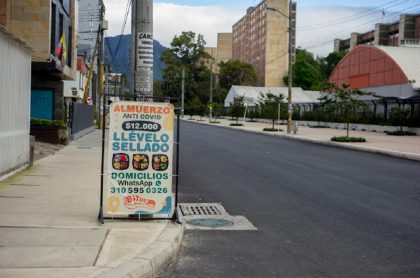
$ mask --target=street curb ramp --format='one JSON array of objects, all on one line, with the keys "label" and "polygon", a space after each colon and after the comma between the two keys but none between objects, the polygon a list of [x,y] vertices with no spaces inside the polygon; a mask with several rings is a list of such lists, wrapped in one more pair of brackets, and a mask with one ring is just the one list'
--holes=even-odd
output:
[{"label": "street curb ramp", "polygon": [[169,223],[167,228],[162,232],[158,239],[149,245],[146,250],[135,255],[132,259],[113,268],[110,268],[95,276],[97,278],[151,278],[156,277],[163,268],[170,263],[180,249],[184,232],[184,224]]}]

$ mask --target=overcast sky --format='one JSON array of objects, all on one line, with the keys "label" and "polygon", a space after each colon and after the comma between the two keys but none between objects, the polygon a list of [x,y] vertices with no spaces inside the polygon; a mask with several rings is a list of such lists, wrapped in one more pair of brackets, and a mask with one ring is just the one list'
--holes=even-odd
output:
[{"label": "overcast sky", "polygon": [[[420,13],[420,0],[349,0],[345,1],[337,0],[297,0],[298,5],[297,26],[297,45],[307,49],[318,55],[325,55],[333,50],[333,39],[349,37],[351,32],[357,31],[361,32],[373,29],[376,22],[392,22],[397,20],[400,13]],[[208,46],[216,46],[217,32],[232,32],[232,25],[244,15],[247,8],[259,3],[261,1],[247,0],[154,0],[154,38],[165,46],[169,45],[175,35],[179,35],[183,31],[193,31],[204,35]],[[109,29],[106,35],[111,36],[119,35],[121,32],[125,8],[128,0],[104,0],[106,7],[106,17],[109,21]],[[131,14],[124,32],[128,35],[131,31],[130,23]],[[384,17],[382,11],[386,12]]]}]

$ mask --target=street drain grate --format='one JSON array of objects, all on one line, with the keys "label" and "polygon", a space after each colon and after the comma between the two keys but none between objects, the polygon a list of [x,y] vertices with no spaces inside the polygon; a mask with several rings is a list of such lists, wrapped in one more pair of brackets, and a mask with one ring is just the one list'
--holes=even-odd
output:
[{"label": "street drain grate", "polygon": [[180,206],[179,206],[183,216],[189,216],[208,215],[221,215],[225,214],[225,210],[221,206],[220,204],[180,204]]},{"label": "street drain grate", "polygon": [[184,223],[186,229],[193,230],[230,230],[234,231],[245,230],[258,230],[245,216],[233,216],[228,213],[220,203],[180,203],[178,207],[178,215],[181,222]]}]

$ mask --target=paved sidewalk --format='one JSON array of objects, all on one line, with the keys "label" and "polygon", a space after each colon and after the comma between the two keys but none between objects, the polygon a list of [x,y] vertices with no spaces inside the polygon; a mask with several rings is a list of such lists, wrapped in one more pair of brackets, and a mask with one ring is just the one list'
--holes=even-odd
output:
[{"label": "paved sidewalk", "polygon": [[[263,123],[245,122],[245,126],[241,127],[230,127],[229,124],[237,122],[226,119],[218,119],[219,124],[210,124],[212,125],[232,128],[246,131],[285,137],[292,139],[306,141],[338,147],[348,148],[394,156],[402,158],[406,158],[420,161],[420,136],[389,136],[384,133],[363,131],[350,131],[350,136],[359,137],[363,137],[367,139],[367,143],[336,143],[330,141],[331,137],[336,136],[346,136],[346,131],[341,129],[323,128],[312,128],[305,126],[299,126],[299,129],[296,135],[287,135],[287,128],[284,124],[279,127],[285,131],[279,132],[263,132],[263,129],[272,127],[271,123]],[[197,121],[199,117],[194,117],[193,123],[194,122],[205,124],[209,124],[208,118],[203,118],[203,121]],[[189,117],[184,117],[185,120],[189,121]],[[239,123],[243,124],[242,119]]]},{"label": "paved sidewalk", "polygon": [[126,277],[129,273],[136,277],[150,277],[171,259],[179,247],[183,231],[182,226],[166,221],[131,222],[123,221],[107,221],[103,226],[96,221],[99,209],[100,183],[100,132],[96,131],[72,143],[54,155],[37,161],[31,169],[22,172],[12,178],[0,183],[0,277]]}]

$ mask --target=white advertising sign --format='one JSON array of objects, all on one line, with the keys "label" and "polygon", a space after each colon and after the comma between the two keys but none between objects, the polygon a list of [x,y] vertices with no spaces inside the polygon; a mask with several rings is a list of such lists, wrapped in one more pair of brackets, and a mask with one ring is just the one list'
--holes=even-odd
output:
[{"label": "white advertising sign", "polygon": [[135,77],[136,75],[135,87],[135,91],[138,92],[150,92],[152,91],[153,73],[150,68],[141,68],[136,71]]},{"label": "white advertising sign", "polygon": [[168,103],[115,102],[110,106],[109,150],[108,161],[108,173],[107,184],[105,188],[105,215],[112,216],[143,215],[151,215],[164,218],[172,217],[174,210],[174,195],[172,191],[173,163],[174,106]]},{"label": "white advertising sign", "polygon": [[137,43],[137,51],[136,55],[137,59],[137,69],[140,69],[145,67],[148,68],[153,68],[153,34],[149,33],[143,33],[139,32],[138,34]]}]

